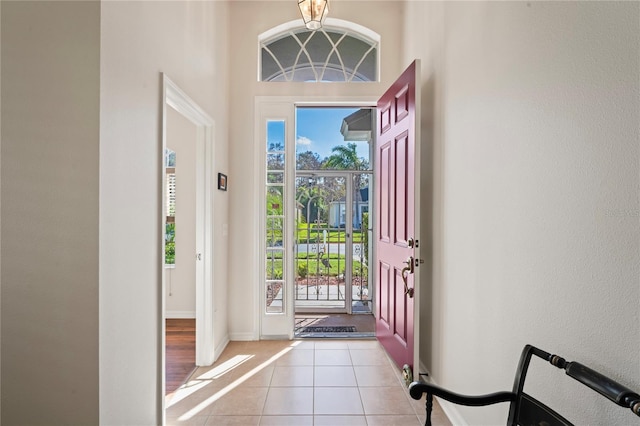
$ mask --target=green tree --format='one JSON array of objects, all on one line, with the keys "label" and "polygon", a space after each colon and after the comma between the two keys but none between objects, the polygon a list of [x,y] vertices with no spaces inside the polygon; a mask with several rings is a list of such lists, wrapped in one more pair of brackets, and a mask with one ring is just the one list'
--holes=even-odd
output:
[{"label": "green tree", "polygon": [[297,170],[317,170],[321,168],[322,164],[319,154],[311,151],[305,151],[297,154],[296,162],[296,166]]},{"label": "green tree", "polygon": [[319,184],[316,182],[307,182],[306,178],[300,180],[296,189],[296,199],[301,209],[302,215],[301,222],[306,223],[308,217],[311,222],[317,219],[325,220],[324,217],[321,218],[320,212],[326,213],[321,216],[326,216],[328,208],[327,199],[327,192],[324,186]]},{"label": "green tree", "polygon": [[165,242],[165,264],[175,264],[175,223],[166,223]]},{"label": "green tree", "polygon": [[280,141],[275,143],[270,143],[268,147],[267,160],[267,170],[284,170],[284,146]]},{"label": "green tree", "polygon": [[326,158],[323,165],[323,169],[357,170],[369,170],[369,162],[362,157],[358,157],[356,147],[357,147],[356,143],[348,143],[345,145],[338,145],[332,148],[332,155]]},{"label": "green tree", "polygon": [[[323,164],[323,168],[328,169],[353,170],[369,170],[369,162],[362,157],[358,157],[356,143],[348,143],[345,145],[338,145],[332,148],[332,155],[326,158]],[[360,190],[363,188],[363,184],[369,181],[365,178],[363,174],[354,174],[354,189],[356,205],[356,210],[353,214],[357,217],[362,198]],[[354,224],[359,226],[359,223]]]}]

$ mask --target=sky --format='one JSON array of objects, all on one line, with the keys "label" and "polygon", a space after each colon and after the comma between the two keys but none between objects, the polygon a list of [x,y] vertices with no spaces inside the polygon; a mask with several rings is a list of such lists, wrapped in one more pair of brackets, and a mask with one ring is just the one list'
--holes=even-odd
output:
[{"label": "sky", "polygon": [[[330,156],[332,147],[341,144],[346,144],[340,130],[343,118],[358,110],[360,108],[317,108],[305,107],[307,108],[296,108],[296,149],[297,153],[306,151],[310,151],[318,153],[321,159]],[[369,147],[366,142],[356,141],[358,156],[369,160]]]}]

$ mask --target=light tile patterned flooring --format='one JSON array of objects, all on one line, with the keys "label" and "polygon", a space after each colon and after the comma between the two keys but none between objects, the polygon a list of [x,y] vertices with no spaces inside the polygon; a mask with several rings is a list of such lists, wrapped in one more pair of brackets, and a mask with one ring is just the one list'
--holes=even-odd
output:
[{"label": "light tile patterned flooring", "polygon": [[[167,425],[273,425],[291,425],[295,426],[316,425],[374,425],[378,426],[405,425],[417,426],[425,423],[424,400],[416,401],[410,398],[398,370],[376,340],[295,340],[286,341],[231,342],[213,366],[198,368],[186,384],[174,394],[167,397],[166,421]],[[433,426],[448,426],[452,425],[434,400]]]}]

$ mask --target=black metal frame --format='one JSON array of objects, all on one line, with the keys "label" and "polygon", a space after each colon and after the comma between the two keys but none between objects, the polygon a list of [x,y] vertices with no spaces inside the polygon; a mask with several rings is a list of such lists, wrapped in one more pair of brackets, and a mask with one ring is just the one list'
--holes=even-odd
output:
[{"label": "black metal frame", "polygon": [[525,379],[532,355],[535,355],[547,361],[556,367],[565,370],[566,374],[604,396],[621,407],[628,408],[635,414],[640,417],[640,395],[607,377],[577,362],[568,362],[563,358],[546,352],[530,345],[526,345],[522,352],[515,378],[512,392],[499,392],[478,396],[470,396],[458,394],[432,384],[421,382],[413,382],[409,387],[410,396],[419,401],[426,392],[426,410],[427,418],[424,426],[431,426],[431,414],[434,395],[445,400],[461,405],[470,406],[483,406],[497,403],[510,402],[510,407],[507,425],[547,424],[551,426],[573,426],[569,421],[536,399],[523,392]]}]

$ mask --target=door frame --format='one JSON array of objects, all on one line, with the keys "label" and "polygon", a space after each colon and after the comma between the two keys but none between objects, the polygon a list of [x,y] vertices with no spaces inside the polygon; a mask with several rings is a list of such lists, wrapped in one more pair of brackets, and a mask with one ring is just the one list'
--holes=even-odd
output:
[{"label": "door frame", "polygon": [[[166,180],[164,176],[164,158],[167,145],[167,134],[166,130],[167,108],[171,107],[190,121],[197,127],[196,144],[196,246],[194,252],[194,266],[196,270],[196,365],[201,366],[211,365],[215,360],[213,314],[214,309],[213,272],[213,254],[214,250],[213,229],[213,205],[212,201],[214,156],[214,120],[164,73],[162,73],[163,81],[162,108],[162,165],[161,169],[162,193],[161,200],[162,204],[161,237],[163,242],[166,225]],[[162,372],[162,386],[163,392],[165,387],[165,369],[166,361],[165,346],[166,302],[165,295],[166,291],[164,255],[164,244],[161,244],[161,304]],[[201,254],[201,261],[197,260],[197,253]]]},{"label": "door frame", "polygon": [[[308,176],[321,177],[339,177],[345,179],[345,188],[346,192],[345,197],[347,201],[345,205],[345,227],[344,229],[348,236],[345,242],[345,283],[352,283],[353,273],[353,263],[354,259],[353,252],[353,221],[354,211],[353,204],[355,197],[353,178],[355,174],[368,174],[370,177],[370,185],[372,192],[375,185],[373,177],[374,175],[374,170],[353,170],[324,169],[320,170],[309,170],[295,171],[295,178],[300,176],[304,177]],[[304,314],[308,313],[345,314],[353,314],[353,300],[352,291],[345,284],[345,306],[342,308],[314,308],[294,307],[296,313]],[[369,286],[369,291],[371,291],[371,300],[375,305],[375,293],[374,286]],[[374,272],[368,264],[370,277]],[[373,259],[374,252],[371,250],[371,259]],[[351,256],[346,256],[347,251],[351,253]],[[375,214],[372,219],[375,221]],[[371,313],[374,314],[373,307]]]},{"label": "door frame", "polygon": [[[264,124],[267,119],[285,119],[285,136],[287,140],[285,147],[287,166],[293,173],[289,172],[285,184],[289,189],[286,194],[285,208],[295,203],[295,107],[366,107],[375,109],[379,96],[369,96],[256,96],[254,106],[254,131],[255,148],[254,157],[258,172],[255,174],[254,197],[258,200],[264,200],[265,175],[264,164],[265,159]],[[256,290],[254,294],[254,302],[255,321],[254,325],[255,337],[259,339],[280,339],[284,338],[293,339],[295,324],[295,308],[292,296],[294,291],[293,268],[293,260],[292,251],[289,251],[290,257],[285,289],[284,311],[281,315],[281,320],[273,322],[274,326],[272,331],[266,323],[277,317],[267,318],[263,308],[266,302],[264,289],[265,277],[264,256],[262,250],[265,231],[264,209],[259,208],[256,216],[257,220],[256,228],[261,241],[256,246],[254,270],[257,271]],[[287,232],[285,243],[287,247],[292,248],[293,232]],[[291,214],[286,223],[290,230],[293,225],[293,218]],[[375,248],[371,255],[375,259]],[[375,217],[374,223],[369,226],[375,226]]]},{"label": "door frame", "polygon": [[[353,237],[352,239],[353,229],[352,220],[349,220],[352,216],[353,205],[349,202],[352,196],[353,176],[349,171],[335,170],[324,170],[298,171],[296,168],[294,178],[309,176],[340,178],[344,178],[345,184],[345,233],[349,236],[345,242],[345,255],[348,248],[352,254],[353,250]],[[347,283],[351,282],[353,255],[349,256],[345,256],[345,292],[344,307],[338,308],[306,308],[296,307],[294,298],[294,314],[299,313],[303,314],[308,313],[326,313],[351,314],[351,301],[352,297],[351,293],[348,289]],[[294,235],[298,230],[292,228]],[[294,267],[294,282],[296,272]],[[292,261],[294,261],[296,254],[294,254]]]}]

